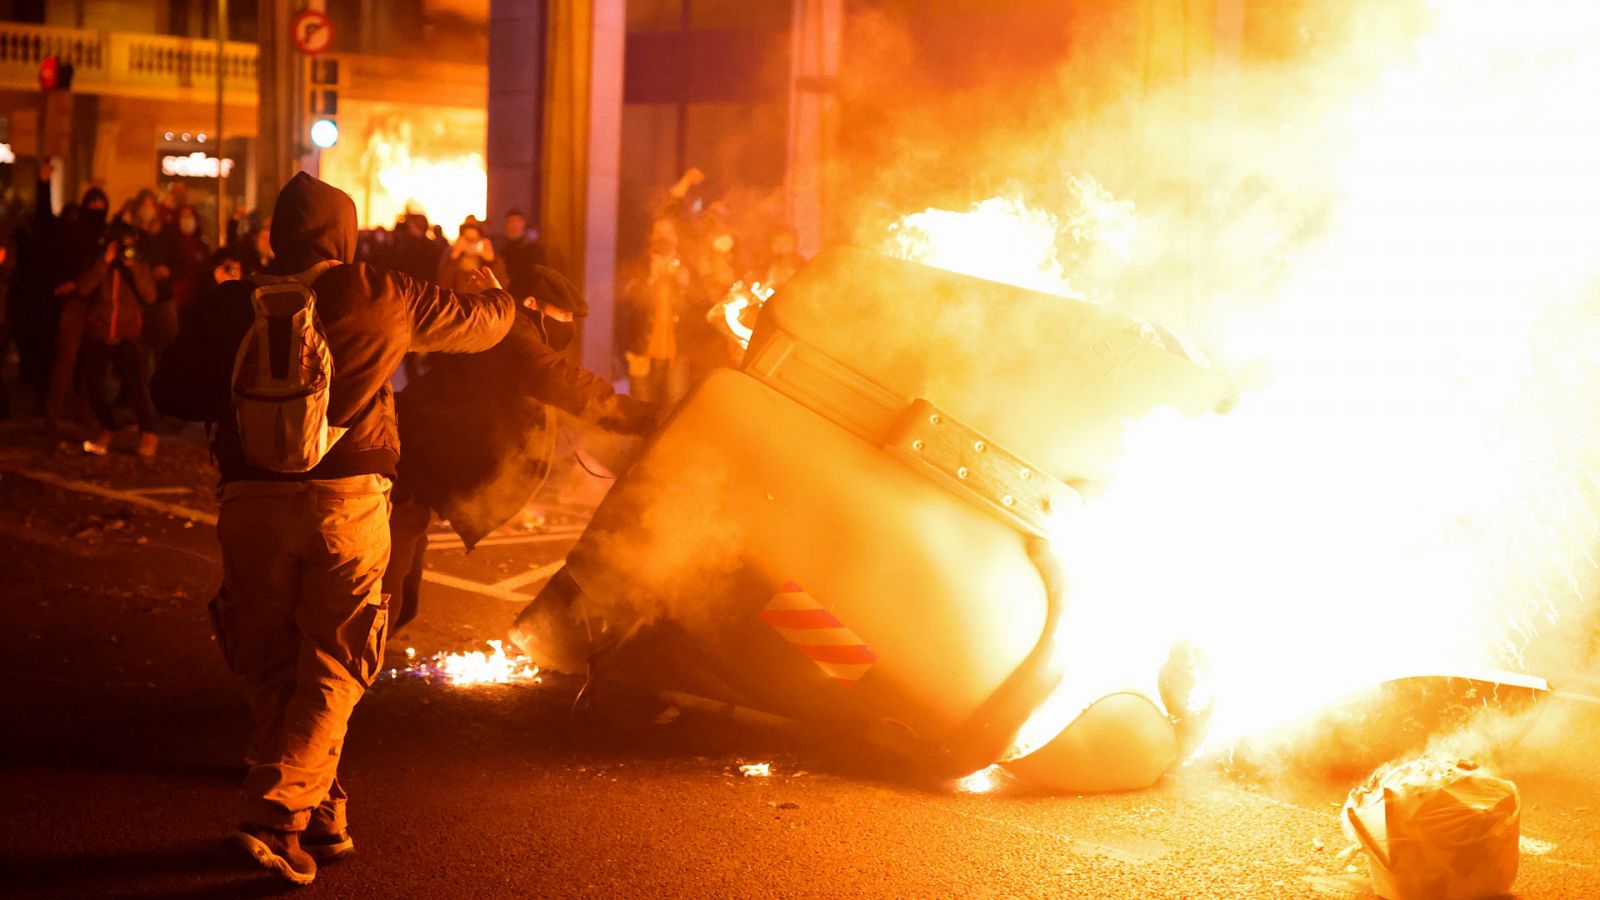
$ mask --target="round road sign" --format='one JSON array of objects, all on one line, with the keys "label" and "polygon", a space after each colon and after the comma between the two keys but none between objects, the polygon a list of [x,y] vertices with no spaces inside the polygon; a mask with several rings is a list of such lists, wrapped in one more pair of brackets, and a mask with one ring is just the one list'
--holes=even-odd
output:
[{"label": "round road sign", "polygon": [[329,49],[334,35],[331,21],[325,13],[317,10],[307,9],[297,13],[290,25],[291,38],[299,51],[304,55],[313,56],[320,54]]}]

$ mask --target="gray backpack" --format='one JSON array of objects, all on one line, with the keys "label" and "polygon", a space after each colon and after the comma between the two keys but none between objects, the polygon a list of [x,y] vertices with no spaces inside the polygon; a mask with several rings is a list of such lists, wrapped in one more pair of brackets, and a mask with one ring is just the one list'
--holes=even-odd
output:
[{"label": "gray backpack", "polygon": [[254,323],[236,352],[232,380],[233,409],[246,461],[252,466],[274,472],[297,473],[309,471],[321,461],[347,429],[331,425],[327,416],[334,368],[332,356],[316,308],[316,296],[310,285],[320,274],[338,263],[329,260],[294,276],[253,276]]}]

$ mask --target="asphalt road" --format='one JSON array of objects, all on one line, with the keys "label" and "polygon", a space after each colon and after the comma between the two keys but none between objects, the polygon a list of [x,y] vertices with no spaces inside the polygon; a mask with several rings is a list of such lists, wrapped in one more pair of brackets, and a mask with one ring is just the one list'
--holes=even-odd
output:
[{"label": "asphalt road", "polygon": [[[360,897],[776,896],[1349,897],[1367,892],[1364,865],[1339,860],[1338,804],[1352,783],[1295,770],[1248,773],[1208,760],[1180,769],[1149,791],[1111,796],[966,795],[911,779],[892,761],[814,745],[804,735],[687,711],[673,719],[654,697],[605,689],[583,713],[574,713],[575,680],[551,675],[538,684],[453,687],[404,678],[381,682],[356,710],[342,773],[350,789],[358,857],[326,868],[303,896]],[[275,894],[287,888],[244,865],[221,843],[235,816],[248,714],[211,641],[204,606],[219,579],[204,451],[173,443],[153,465],[125,453],[90,459],[23,426],[0,426],[0,787],[8,803],[0,830],[0,888],[7,896],[227,897]],[[1524,850],[1517,897],[1600,897],[1600,704],[1578,670],[1502,765],[1522,790]],[[604,489],[579,475],[560,492],[566,505],[513,524],[478,554],[437,551],[421,618],[391,643],[393,666],[405,665],[404,651],[468,650],[504,633],[521,603],[570,545],[584,506]],[[740,762],[772,762],[770,778],[741,777]]]}]

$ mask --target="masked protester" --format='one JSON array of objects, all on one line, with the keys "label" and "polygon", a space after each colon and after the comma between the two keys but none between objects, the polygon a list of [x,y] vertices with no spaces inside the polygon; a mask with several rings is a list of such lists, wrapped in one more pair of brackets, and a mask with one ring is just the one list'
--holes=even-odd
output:
[{"label": "masked protester", "polygon": [[175,189],[172,208],[164,210],[168,221],[153,241],[154,251],[149,261],[158,289],[157,303],[147,312],[143,342],[154,359],[158,359],[175,338],[182,312],[198,294],[206,274],[210,251],[200,234],[198,214],[192,206],[179,202],[184,192]]},{"label": "masked protester", "polygon": [[410,212],[405,215],[395,232],[390,248],[389,268],[406,274],[419,281],[431,280],[437,276],[441,252],[440,247],[433,237],[427,216],[419,212]]},{"label": "masked protester", "polygon": [[[515,301],[484,270],[466,295],[352,262],[357,244],[356,209],[349,195],[302,172],[283,187],[274,207],[271,236],[274,259],[264,275],[222,285],[216,303],[199,305],[162,361],[154,386],[157,405],[170,416],[216,424],[212,448],[223,479],[217,529],[223,557],[223,586],[210,608],[226,663],[245,680],[256,725],[242,823],[231,837],[256,861],[297,885],[313,881],[317,864],[354,852],[347,819],[347,795],[336,774],[350,713],[382,666],[389,611],[380,582],[389,559],[389,489],[402,454],[390,380],[407,351],[448,353],[485,351],[503,340],[515,315]],[[252,294],[256,284],[297,281],[314,291],[316,316],[332,359],[327,423],[342,431],[314,468],[298,473],[262,469],[247,460],[232,397],[234,353],[256,325]]]},{"label": "masked protester", "polygon": [[104,245],[109,205],[106,193],[93,186],[84,192],[76,217],[58,220],[50,210],[48,195],[48,171],[46,167],[39,184],[40,198],[36,215],[39,230],[50,236],[56,254],[47,264],[51,294],[58,304],[55,315],[54,350],[43,407],[46,424],[54,428],[60,421],[73,391],[79,350],[83,336],[88,303],[78,288],[77,280],[93,266]]},{"label": "masked protester", "polygon": [[166,257],[170,270],[169,290],[173,308],[179,319],[184,311],[196,300],[206,277],[211,251],[200,233],[198,215],[192,206],[184,205],[176,207],[173,224],[164,235],[166,243]]},{"label": "masked protester", "polygon": [[553,269],[538,265],[531,274],[531,293],[506,339],[485,353],[430,358],[427,368],[398,395],[402,442],[407,449],[401,461],[391,525],[392,560],[384,578],[384,591],[402,600],[393,625],[399,629],[416,615],[430,520],[435,514],[448,520],[468,548],[517,514],[547,479],[552,461],[542,448],[555,425],[546,407],[574,416],[581,427],[593,427],[620,434],[642,435],[654,428],[656,409],[613,391],[608,382],[578,366],[562,353],[576,334],[576,320],[587,315],[587,303],[574,286]]},{"label": "masked protester", "polygon": [[86,300],[86,312],[79,366],[80,384],[101,430],[97,437],[82,444],[85,452],[103,457],[108,451],[117,424],[106,391],[107,374],[114,368],[125,394],[132,400],[140,431],[139,456],[153,457],[157,448],[155,413],[149,396],[144,359],[139,341],[142,332],[145,308],[156,302],[156,289],[147,263],[138,257],[138,234],[122,227],[113,229],[98,260],[76,281],[77,293]]},{"label": "masked protester", "polygon": [[[4,359],[8,352],[12,333],[8,317],[11,286],[16,267],[13,237],[8,227],[0,238],[0,359]],[[0,420],[8,419],[11,413],[8,389],[3,378],[0,378]]]}]

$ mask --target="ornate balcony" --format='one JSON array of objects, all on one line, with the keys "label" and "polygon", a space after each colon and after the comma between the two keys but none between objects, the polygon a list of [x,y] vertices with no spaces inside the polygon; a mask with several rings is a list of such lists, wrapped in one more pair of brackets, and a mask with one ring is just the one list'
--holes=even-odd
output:
[{"label": "ornate balcony", "polygon": [[[23,90],[36,88],[39,62],[51,55],[74,65],[74,91],[138,96],[156,99],[203,101],[215,97],[218,56],[216,42],[191,38],[46,27],[13,23],[0,23],[0,87]],[[257,47],[252,43],[228,42],[222,54],[226,91],[231,102],[252,102],[256,94]]]},{"label": "ornate balcony", "polygon": [[[50,55],[72,63],[75,69],[73,88],[76,92],[195,102],[214,102],[218,59],[216,41],[168,36],[59,28],[0,22],[0,89],[36,90],[39,63]],[[341,54],[342,94],[349,99],[482,108],[487,103],[487,67],[423,59]],[[228,102],[249,105],[257,102],[258,47],[252,43],[228,42],[222,55]]]}]

